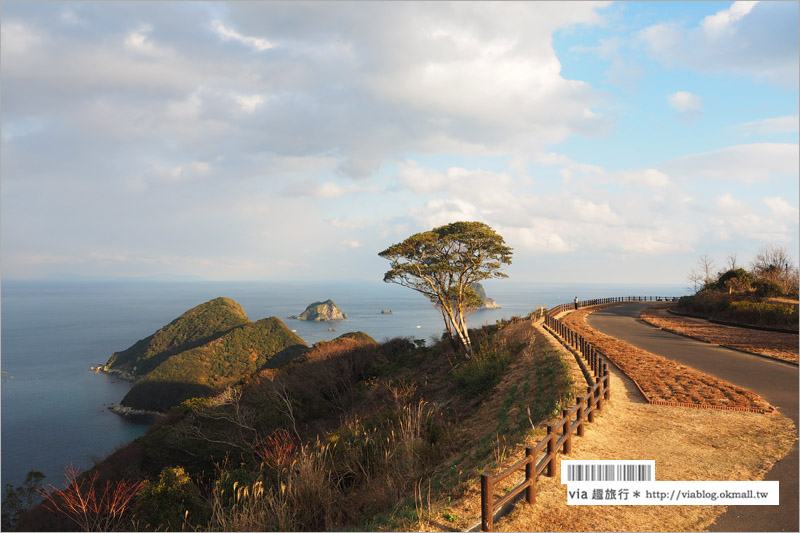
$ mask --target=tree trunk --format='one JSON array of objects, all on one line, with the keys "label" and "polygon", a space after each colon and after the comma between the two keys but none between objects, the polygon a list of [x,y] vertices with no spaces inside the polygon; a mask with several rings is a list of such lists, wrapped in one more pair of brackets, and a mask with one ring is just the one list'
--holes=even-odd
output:
[{"label": "tree trunk", "polygon": [[468,359],[473,355],[473,351],[466,326],[462,315],[460,322],[453,314],[453,309],[447,309],[448,316],[451,322],[453,328],[457,334],[462,347],[465,353],[465,357]]},{"label": "tree trunk", "polygon": [[451,346],[454,350],[458,350],[460,346],[459,345],[456,337],[453,332],[448,316],[443,306],[440,310],[442,314],[446,328],[447,333]]}]

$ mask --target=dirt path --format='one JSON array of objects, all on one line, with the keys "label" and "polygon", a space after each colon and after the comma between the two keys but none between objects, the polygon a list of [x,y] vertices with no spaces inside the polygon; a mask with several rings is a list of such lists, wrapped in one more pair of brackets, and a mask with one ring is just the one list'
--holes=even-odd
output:
[{"label": "dirt path", "polygon": [[[788,452],[796,438],[792,421],[780,415],[768,416],[752,413],[648,405],[629,378],[612,368],[611,373],[612,398],[608,408],[587,428],[585,437],[573,439],[573,452],[567,459],[655,459],[657,480],[760,480],[774,463]],[[520,502],[509,516],[498,521],[496,531],[698,531],[709,527],[727,508],[718,506],[567,506],[566,485],[560,485],[560,478],[541,477],[537,483],[537,503],[533,506]],[[553,341],[550,349],[564,351],[566,361],[578,369],[573,355]],[[519,447],[511,461],[522,458],[523,448]],[[537,325],[537,336],[549,336],[541,328]]]}]

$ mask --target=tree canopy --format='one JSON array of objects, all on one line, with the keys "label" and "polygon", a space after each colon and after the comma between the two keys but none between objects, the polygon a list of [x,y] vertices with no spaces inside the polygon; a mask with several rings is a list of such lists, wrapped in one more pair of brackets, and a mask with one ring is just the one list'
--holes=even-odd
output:
[{"label": "tree canopy", "polygon": [[442,313],[448,334],[454,345],[461,347],[468,358],[473,354],[466,324],[466,316],[480,304],[480,298],[474,288],[475,284],[483,279],[508,277],[500,271],[502,265],[511,263],[512,248],[506,246],[503,238],[485,223],[460,221],[415,234],[379,253],[378,255],[390,261],[391,269],[384,274],[384,281],[408,287],[425,295]]}]

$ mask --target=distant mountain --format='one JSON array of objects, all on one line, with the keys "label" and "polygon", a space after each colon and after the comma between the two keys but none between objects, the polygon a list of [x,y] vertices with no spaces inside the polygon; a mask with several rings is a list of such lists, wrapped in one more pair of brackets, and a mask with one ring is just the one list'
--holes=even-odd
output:
[{"label": "distant mountain", "polygon": [[211,396],[245,376],[263,368],[277,368],[308,351],[308,345],[275,316],[251,323],[240,305],[234,301],[226,298],[218,298],[193,308],[149,337],[141,340],[126,350],[113,354],[106,367],[107,371],[124,373],[137,380],[120,404],[124,407],[139,410],[163,412],[189,398]]},{"label": "distant mountain", "polygon": [[330,299],[323,302],[315,302],[309,305],[301,315],[296,317],[291,317],[299,320],[316,321],[326,321],[339,320],[347,318],[346,312],[344,314],[335,303]]},{"label": "distant mountain", "polygon": [[483,287],[480,283],[476,283],[473,287],[476,292],[482,303],[478,308],[479,310],[488,309],[497,309],[501,308],[495,301],[494,299],[488,297]]}]

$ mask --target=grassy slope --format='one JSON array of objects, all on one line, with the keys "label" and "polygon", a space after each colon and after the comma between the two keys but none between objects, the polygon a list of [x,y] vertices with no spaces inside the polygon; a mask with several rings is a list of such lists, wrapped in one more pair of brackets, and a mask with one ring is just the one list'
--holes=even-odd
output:
[{"label": "grassy slope", "polygon": [[122,405],[147,410],[164,411],[187,399],[198,396],[208,396],[244,376],[264,367],[279,366],[304,353],[308,348],[305,342],[295,334],[278,318],[272,317],[237,327],[203,345],[169,356],[134,385],[122,401]]},{"label": "grassy slope", "polygon": [[[233,530],[417,529],[413,493],[422,478],[440,522],[454,520],[449,502],[472,488],[482,470],[495,468],[504,455],[497,448],[511,448],[556,411],[569,393],[569,379],[559,355],[530,348],[531,334],[517,335],[516,326],[490,326],[472,334],[480,353],[470,362],[464,362],[443,342],[431,348],[418,348],[408,340],[396,339],[379,345],[365,334],[346,334],[333,341],[320,343],[281,369],[263,369],[240,381],[234,392],[183,404],[144,437],[112,455],[98,467],[106,478],[156,478],[162,468],[181,466],[190,474],[192,481],[216,507],[193,511],[198,528]],[[221,488],[232,490],[235,481],[240,488],[259,483],[265,489],[259,499],[249,495],[252,513],[226,499]],[[292,488],[277,507],[272,499],[281,483]],[[485,380],[490,386],[475,386]]]},{"label": "grassy slope", "polygon": [[249,323],[246,313],[238,303],[228,298],[217,298],[186,311],[179,317],[150,336],[137,342],[127,349],[113,354],[107,364],[109,369],[134,373],[132,369],[136,368],[135,375],[142,375],[152,370],[170,356],[207,343],[236,327]]}]

